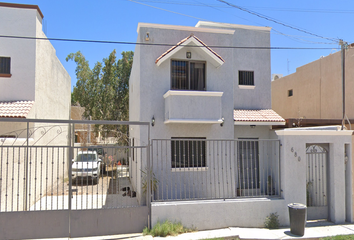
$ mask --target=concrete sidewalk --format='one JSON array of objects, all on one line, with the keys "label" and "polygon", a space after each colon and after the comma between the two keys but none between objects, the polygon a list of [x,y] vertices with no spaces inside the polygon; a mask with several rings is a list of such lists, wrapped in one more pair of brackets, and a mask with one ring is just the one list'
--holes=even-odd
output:
[{"label": "concrete sidewalk", "polygon": [[[316,221],[307,223],[305,230],[305,235],[301,237],[291,234],[289,228],[284,228],[272,230],[261,228],[248,228],[232,227],[221,229],[195,232],[182,234],[177,236],[160,237],[144,236],[140,233],[108,236],[77,238],[71,238],[70,239],[81,240],[85,239],[92,240],[104,239],[111,240],[132,239],[130,240],[154,240],[161,239],[178,240],[199,239],[222,238],[229,240],[237,239],[237,238],[246,240],[257,239],[263,240],[270,239],[318,239],[330,236],[354,234],[354,224],[346,224],[336,225],[332,223],[324,221]],[[69,238],[62,238],[63,240],[69,239]]]}]

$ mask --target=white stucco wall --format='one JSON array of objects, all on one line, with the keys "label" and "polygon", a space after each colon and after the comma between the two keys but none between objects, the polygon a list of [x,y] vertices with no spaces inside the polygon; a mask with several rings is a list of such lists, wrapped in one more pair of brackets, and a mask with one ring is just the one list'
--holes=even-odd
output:
[{"label": "white stucco wall", "polygon": [[[11,77],[0,77],[0,101],[23,100],[35,100],[35,76],[36,54],[36,40],[5,38],[0,38],[0,56],[5,57],[11,57]],[[37,10],[33,9],[0,7],[0,35],[35,37],[36,37],[37,17]]]},{"label": "white stucco wall", "polygon": [[[329,195],[328,197],[329,209],[329,220],[335,223],[342,223],[346,221],[353,222],[352,209],[352,198],[348,199],[347,195],[352,196],[352,191],[345,188],[349,183],[345,181],[346,177],[345,166],[345,146],[352,146],[352,135],[353,131],[316,130],[289,130],[280,130],[276,131],[282,144],[281,151],[281,164],[282,168],[281,177],[283,196],[287,203],[296,202],[306,204],[306,174],[307,170],[306,159],[306,144],[328,144],[329,148],[329,175],[327,179]],[[348,153],[352,157],[351,148],[348,148]]]},{"label": "white stucco wall", "polygon": [[[216,67],[202,54],[200,50],[186,47],[175,54],[171,58],[185,60],[187,51],[192,52],[192,60],[206,61],[206,81],[207,91],[215,91],[222,92],[221,107],[214,110],[226,120],[223,127],[218,124],[164,124],[165,118],[165,100],[163,96],[170,88],[170,60],[166,60],[158,67],[154,61],[162,54],[170,48],[170,46],[156,46],[136,45],[133,67],[130,82],[130,121],[150,121],[154,115],[155,125],[151,130],[151,138],[192,137],[205,137],[209,139],[234,139],[233,108],[254,109],[270,108],[270,50],[255,50],[216,48],[212,49],[226,61],[221,67]],[[224,30],[222,26],[213,26],[213,28],[199,27],[188,27],[152,24],[139,24],[137,42],[150,43],[161,43],[174,45],[183,39],[193,34],[207,45],[212,46],[270,46],[269,28],[260,28],[250,27],[246,30],[244,26],[239,28],[235,25]],[[238,70],[246,70],[255,71],[255,88],[251,90],[239,89],[238,84]],[[145,40],[146,33],[149,33],[149,41]],[[200,108],[201,113],[208,110]],[[131,136],[135,135],[131,131]],[[253,131],[262,131],[257,129]]]},{"label": "white stucco wall", "polygon": [[[36,40],[36,65],[35,80],[36,78],[35,87],[35,107],[36,109],[35,118],[56,119],[69,119],[71,100],[71,78],[59,60],[56,55],[56,51],[50,42],[45,40]],[[46,37],[42,30],[42,26],[41,22],[37,20],[37,26],[36,30],[38,38],[46,38]]]},{"label": "white stucco wall", "polygon": [[158,221],[163,222],[166,220],[181,222],[184,226],[201,230],[224,228],[232,226],[243,227],[264,227],[264,222],[269,213],[273,213],[277,212],[281,224],[285,226],[288,222],[288,212],[287,205],[284,199],[274,199],[272,200],[264,198],[262,199],[247,199],[219,200],[182,202],[160,203],[152,203],[151,212],[152,214],[151,223],[153,227]]},{"label": "white stucco wall", "polygon": [[[0,101],[16,101],[21,100],[34,101],[34,104],[26,118],[43,119],[69,119],[70,105],[71,80],[69,75],[60,62],[56,55],[56,51],[49,41],[43,40],[0,38],[0,56],[11,57],[11,77],[0,77]],[[15,4],[11,6],[0,6],[0,34],[3,35],[47,38],[42,30],[42,17],[35,6],[24,6]],[[0,126],[0,134],[5,134],[10,131],[20,131],[27,125],[14,123]],[[41,138],[42,143],[46,143],[52,139],[58,132],[51,134],[46,132],[46,136]],[[61,131],[66,131],[65,136],[55,139],[62,144],[66,144],[67,127],[63,127]],[[38,128],[39,124],[35,124],[31,127]]]},{"label": "white stucco wall", "polygon": [[226,227],[230,226],[249,227],[263,227],[265,218],[271,213],[277,212],[281,226],[289,226],[290,222],[287,204],[292,203],[301,203],[306,204],[306,174],[307,170],[306,157],[306,145],[313,144],[324,144],[329,146],[329,174],[328,178],[329,198],[329,221],[336,223],[353,222],[353,206],[352,176],[350,171],[345,172],[345,147],[350,160],[347,167],[348,170],[352,170],[352,147],[353,131],[321,130],[294,130],[288,129],[275,131],[281,142],[280,152],[281,160],[281,195],[280,199],[270,198],[271,199],[263,198],[255,199],[249,198],[229,200],[197,201],[157,203],[152,203],[152,225],[167,220],[182,222],[185,226],[192,227],[196,227],[200,230]]},{"label": "white stucco wall", "polygon": [[[270,50],[251,50],[232,48],[211,48],[226,61],[220,66],[216,67],[214,62],[199,48],[187,47],[183,48],[158,66],[155,62],[157,58],[171,47],[192,34],[209,46],[249,46],[270,46],[269,28],[243,26],[239,27],[234,25],[225,29],[223,24],[216,26],[189,27],[153,24],[139,24],[137,42],[143,43],[162,44],[170,44],[171,46],[160,46],[136,45],[132,70],[130,78],[130,121],[145,121],[150,122],[154,116],[155,126],[151,127],[150,139],[170,139],[174,137],[200,137],[208,139],[234,139],[240,137],[251,137],[261,139],[269,139],[269,126],[258,126],[252,130],[251,134],[247,133],[249,126],[234,126],[233,113],[234,108],[249,109],[255,109],[270,108]],[[176,101],[173,108],[168,104],[171,99],[163,97],[171,88],[171,59],[186,60],[186,51],[191,52],[192,58],[187,60],[206,61],[206,92],[210,91],[223,93],[221,97],[211,104],[207,104],[209,100],[192,101],[192,97],[186,96],[184,101],[180,101],[179,110],[168,114],[174,117],[188,120],[198,118],[219,119],[224,117],[223,127],[218,123],[163,123],[167,120],[165,110],[176,109]],[[255,72],[255,89],[238,89],[238,70],[247,70]],[[130,136],[135,139],[137,145],[143,144],[141,140],[147,138],[147,131],[137,126],[132,126],[130,130]],[[140,159],[142,163],[146,162],[146,155],[142,154]],[[182,110],[188,105],[189,112]],[[211,109],[211,105],[219,106]],[[149,40],[145,38],[148,32]],[[195,107],[189,106],[198,103]],[[199,102],[203,101],[204,105]]]}]

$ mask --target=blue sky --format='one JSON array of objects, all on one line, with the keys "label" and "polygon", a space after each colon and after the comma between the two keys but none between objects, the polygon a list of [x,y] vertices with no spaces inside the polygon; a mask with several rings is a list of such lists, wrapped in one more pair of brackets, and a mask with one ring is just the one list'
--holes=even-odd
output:
[{"label": "blue sky", "polygon": [[[27,0],[6,1],[6,2],[38,5],[44,15],[44,31],[48,38],[62,38],[136,42],[138,22],[193,26],[200,20],[260,26],[267,26],[272,27],[271,36],[271,47],[310,48],[329,48],[327,49],[309,49],[301,50],[297,49],[271,50],[271,72],[286,75],[295,72],[297,67],[301,66],[337,51],[339,47],[338,43],[326,39],[342,39],[350,43],[354,42],[354,33],[350,30],[354,14],[354,6],[351,0],[314,0],[310,1],[258,0],[251,1],[237,0],[225,0],[230,3],[274,19],[279,22],[293,27],[287,27],[235,8],[216,0],[138,0],[134,1],[124,0]],[[65,62],[66,56],[70,53],[80,50],[89,61],[91,66],[106,57],[115,48],[118,54],[124,51],[135,50],[133,45],[86,43],[51,41],[57,52],[58,57],[72,78],[72,86],[76,85],[75,62]],[[292,28],[298,28],[319,36],[310,35]]]}]

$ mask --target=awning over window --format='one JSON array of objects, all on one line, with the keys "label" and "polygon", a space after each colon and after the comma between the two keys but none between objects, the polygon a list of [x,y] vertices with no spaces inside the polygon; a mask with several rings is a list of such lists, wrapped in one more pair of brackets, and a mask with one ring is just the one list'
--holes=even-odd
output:
[{"label": "awning over window", "polygon": [[5,102],[0,102],[0,117],[11,118],[26,118],[27,116],[34,104],[34,101],[3,101]]},{"label": "awning over window", "polygon": [[205,55],[208,59],[215,67],[219,67],[220,66],[225,62],[222,57],[210,48],[198,38],[192,34],[191,35],[185,38],[169,49],[156,59],[155,64],[159,65],[168,59],[169,59],[175,54],[179,51],[185,46],[190,45],[194,46],[198,46],[200,47],[190,48],[196,51],[198,51],[203,55]]},{"label": "awning over window", "polygon": [[250,110],[241,110],[235,109],[234,112],[234,125],[285,125],[285,120],[273,110],[272,109]]}]

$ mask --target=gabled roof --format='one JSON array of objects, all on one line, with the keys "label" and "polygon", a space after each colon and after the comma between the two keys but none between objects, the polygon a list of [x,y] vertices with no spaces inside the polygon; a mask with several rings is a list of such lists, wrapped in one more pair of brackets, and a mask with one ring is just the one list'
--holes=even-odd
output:
[{"label": "gabled roof", "polygon": [[34,101],[8,101],[4,102],[0,102],[0,117],[11,118],[26,118],[31,109],[34,104]]},{"label": "gabled roof", "polygon": [[234,112],[234,124],[237,125],[285,125],[285,120],[273,110],[271,109],[249,110],[241,110],[235,109]]},{"label": "gabled roof", "polygon": [[155,64],[159,65],[166,60],[170,58],[184,47],[188,45],[193,45],[199,47],[195,47],[206,53],[210,58],[210,59],[214,66],[218,67],[222,65],[225,62],[221,56],[219,55],[204,43],[198,38],[192,34],[191,35],[183,39],[174,46],[169,49],[156,59]]}]

